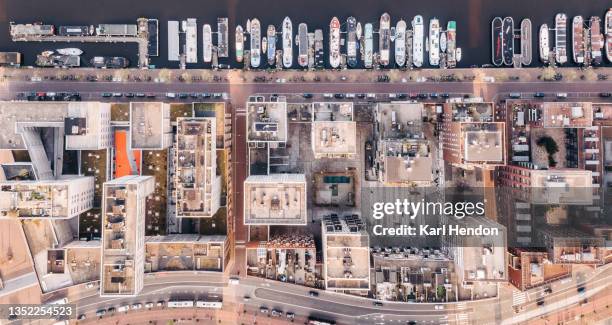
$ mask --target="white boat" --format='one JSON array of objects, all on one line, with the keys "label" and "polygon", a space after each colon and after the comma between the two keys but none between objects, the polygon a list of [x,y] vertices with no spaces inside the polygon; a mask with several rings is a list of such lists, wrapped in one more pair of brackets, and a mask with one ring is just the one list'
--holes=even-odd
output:
[{"label": "white boat", "polygon": [[373,25],[370,23],[366,23],[364,29],[364,64],[365,68],[372,68],[373,64]]},{"label": "white boat", "polygon": [[244,36],[243,29],[241,25],[236,26],[235,39],[235,50],[236,60],[237,62],[241,62],[243,61],[244,51]]},{"label": "white boat", "polygon": [[300,23],[298,26],[298,33],[297,37],[298,43],[298,64],[302,67],[306,67],[308,64],[308,52],[309,48],[308,43],[308,31],[306,23]]},{"label": "white boat", "polygon": [[441,32],[440,35],[440,42],[439,40],[440,47],[440,51],[441,53],[445,53],[447,50],[447,36],[446,32]]},{"label": "white boat", "polygon": [[78,56],[82,54],[84,52],[80,49],[76,48],[61,48],[63,49],[58,49],[56,50],[58,54],[65,55]]},{"label": "white boat", "polygon": [[396,25],[395,51],[395,62],[399,67],[403,67],[406,61],[406,22],[403,20],[399,20]]},{"label": "white boat", "polygon": [[606,12],[604,20],[604,31],[606,39],[605,44],[605,50],[607,58],[609,62],[612,62],[612,8],[611,8]]},{"label": "white boat", "polygon": [[429,25],[429,61],[430,65],[435,66],[439,66],[440,54],[440,49],[439,45],[440,35],[440,29],[439,20],[435,18],[431,18]]},{"label": "white boat", "polygon": [[349,67],[353,68],[357,66],[358,37],[357,36],[356,29],[357,23],[355,18],[351,16],[347,20],[347,42],[346,49],[347,59],[347,63]]},{"label": "white boat", "polygon": [[461,61],[462,57],[462,49],[460,48],[456,48],[455,55],[456,57],[456,61],[459,62]]},{"label": "white boat", "polygon": [[339,21],[337,17],[333,17],[330,23],[330,52],[329,56],[330,66],[333,68],[338,68],[341,62],[340,47],[340,25]]},{"label": "white boat", "polygon": [[540,26],[539,35],[539,50],[540,60],[544,63],[548,63],[549,59],[550,48],[549,39],[549,32],[547,23]]},{"label": "white boat", "polygon": [[356,28],[356,36],[358,40],[360,40],[362,36],[362,26],[360,22],[358,22]]},{"label": "white boat", "polygon": [[208,63],[212,61],[212,35],[211,26],[208,24],[204,24],[202,28],[203,46],[203,61]]},{"label": "white boat", "polygon": [[267,55],[268,65],[272,66],[275,62],[276,56],[276,41],[277,39],[275,26],[273,25],[269,25],[267,29]]},{"label": "white boat", "polygon": [[259,19],[255,18],[250,21],[250,46],[251,66],[255,68],[259,67],[260,63],[261,53],[261,35],[260,24]]},{"label": "white boat", "polygon": [[390,23],[390,17],[388,13],[383,13],[380,18],[379,41],[380,64],[384,66],[389,65],[390,49],[391,38]]},{"label": "white boat", "polygon": [[413,30],[413,63],[415,67],[422,67],[423,63],[424,55],[424,31],[423,18],[420,14],[414,17],[412,22]]},{"label": "white boat", "polygon": [[282,32],[283,56],[283,65],[285,68],[289,68],[292,66],[293,58],[293,42],[292,23],[289,17],[285,17],[283,21]]},{"label": "white boat", "polygon": [[567,15],[563,13],[558,13],[555,18],[555,33],[556,31],[555,40],[555,54],[556,60],[558,64],[565,64],[567,61]]},{"label": "white boat", "polygon": [[266,37],[265,36],[263,37],[262,38],[261,46],[262,54],[266,54],[268,42]]}]

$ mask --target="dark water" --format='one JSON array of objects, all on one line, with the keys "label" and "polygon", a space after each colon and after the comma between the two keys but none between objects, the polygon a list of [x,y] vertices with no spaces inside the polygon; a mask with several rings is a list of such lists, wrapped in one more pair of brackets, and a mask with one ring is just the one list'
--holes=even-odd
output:
[{"label": "dark water", "polygon": [[[574,15],[583,15],[586,21],[592,14],[602,17],[612,4],[611,0],[574,0],[570,1],[548,0],[431,0],[427,1],[371,0],[333,0],[285,1],[271,0],[243,1],[187,0],[165,1],[159,0],[137,1],[115,0],[55,0],[51,1],[35,0],[0,0],[0,51],[17,51],[24,54],[25,65],[32,65],[37,54],[44,50],[68,47],[64,44],[11,42],[8,30],[9,21],[23,23],[39,21],[57,25],[86,25],[102,23],[134,23],[138,17],[158,18],[160,22],[160,56],[151,60],[157,67],[178,67],[178,62],[167,62],[167,21],[194,18],[198,19],[198,60],[202,57],[201,24],[210,23],[216,31],[216,17],[229,17],[230,58],[219,62],[234,64],[234,31],[237,24],[245,25],[248,18],[257,17],[261,22],[263,35],[268,24],[275,24],[278,30],[285,15],[292,19],[295,33],[300,22],[307,22],[309,31],[319,28],[323,29],[325,38],[324,45],[328,46],[329,22],[332,16],[338,16],[343,24],[348,16],[354,16],[363,24],[370,21],[377,27],[380,15],[384,12],[390,12],[393,27],[401,17],[409,24],[413,17],[418,14],[423,15],[426,27],[430,18],[437,17],[445,27],[448,20],[457,20],[457,46],[462,48],[463,58],[458,66],[467,67],[476,64],[490,63],[491,49],[490,21],[496,16],[513,16],[518,30],[521,18],[531,18],[533,26],[533,57],[532,66],[539,65],[537,39],[539,26],[544,23],[554,26],[554,15],[559,12],[566,12],[570,26]],[[88,62],[92,56],[101,55],[126,56],[136,63],[136,45],[116,44],[82,44],[72,43],[70,47],[78,47],[84,50],[84,61]],[[204,64],[194,64],[187,67],[204,67]],[[294,48],[294,60],[297,59],[297,48]],[[376,34],[374,44],[378,43]],[[572,44],[568,36],[568,45]]]}]

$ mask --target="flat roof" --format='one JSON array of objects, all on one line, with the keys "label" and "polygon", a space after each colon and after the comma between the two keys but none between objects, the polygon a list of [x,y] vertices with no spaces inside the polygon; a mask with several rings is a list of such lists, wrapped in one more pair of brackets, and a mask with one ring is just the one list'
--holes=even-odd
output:
[{"label": "flat roof", "polygon": [[384,139],[391,138],[403,138],[413,136],[420,136],[422,132],[422,127],[423,111],[424,105],[421,103],[396,102],[392,103],[379,103],[377,111],[377,119],[379,126],[380,137]]},{"label": "flat roof", "polygon": [[270,175],[253,175],[248,177],[244,183],[244,223],[251,225],[305,225],[307,221],[307,210],[306,179],[304,174],[272,174]]},{"label": "flat roof", "polygon": [[491,123],[462,123],[463,145],[463,157],[466,162],[504,163],[504,141],[503,137],[504,131],[500,124],[502,123],[493,122]]},{"label": "flat roof", "polygon": [[313,114],[313,121],[353,121],[354,115],[353,106],[353,102],[315,102],[312,104]]},{"label": "flat roof", "polygon": [[543,119],[544,127],[568,127],[579,128],[592,126],[593,122],[593,108],[591,102],[547,102],[542,103]]},{"label": "flat roof", "polygon": [[168,243],[199,243],[203,244],[210,243],[225,243],[227,239],[227,236],[221,235],[210,235],[188,234],[169,234],[171,235],[155,236],[145,236],[145,244]]},{"label": "flat roof", "polygon": [[352,155],[357,153],[357,129],[356,122],[350,121],[314,121],[312,127],[312,144],[315,155],[341,155],[345,154]]},{"label": "flat roof", "polygon": [[131,148],[136,149],[163,149],[167,144],[164,142],[167,140],[166,135],[170,132],[169,109],[168,104],[160,102],[130,102],[130,138]]},{"label": "flat roof", "polygon": [[176,153],[176,159],[175,163],[176,171],[175,180],[177,217],[212,217],[218,207],[218,196],[214,195],[216,190],[215,185],[217,180],[216,171],[216,117],[209,118],[177,118]]},{"label": "flat roof", "polygon": [[247,102],[247,142],[287,142],[287,102]]},{"label": "flat roof", "polygon": [[433,180],[433,170],[432,172],[433,160],[429,151],[429,143],[425,140],[416,140],[404,139],[406,140],[386,141],[380,141],[382,153],[384,157],[384,181],[387,183],[408,183],[421,181],[426,182]]},{"label": "flat roof", "polygon": [[[86,133],[81,135],[66,135],[66,145],[68,149],[72,148],[79,149],[85,148],[96,144],[100,141],[98,137],[105,129],[110,127],[110,104],[97,102],[28,102],[0,101],[0,115],[3,117],[0,120],[0,128],[5,131],[0,133],[0,149],[17,150],[22,150],[27,149],[19,130],[18,123],[35,127],[63,127],[67,117],[84,118],[87,128]],[[108,119],[103,119],[103,114],[108,114]]]},{"label": "flat roof", "polygon": [[452,102],[445,104],[445,115],[448,114],[452,121],[465,122],[489,122],[493,121],[493,102]]},{"label": "flat roof", "polygon": [[533,203],[554,204],[591,204],[593,200],[592,179],[592,172],[588,170],[574,169],[554,169],[550,170],[531,170],[531,200]]}]

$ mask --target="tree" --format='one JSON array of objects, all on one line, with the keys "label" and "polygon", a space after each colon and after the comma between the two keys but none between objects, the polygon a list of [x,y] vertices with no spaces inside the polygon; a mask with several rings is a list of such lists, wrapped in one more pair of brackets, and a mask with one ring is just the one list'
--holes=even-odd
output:
[{"label": "tree", "polygon": [[554,139],[549,136],[544,136],[540,138],[539,138],[536,143],[539,146],[544,147],[548,155],[549,166],[552,167],[556,167],[557,163],[554,159],[554,154],[555,154],[559,151],[558,146]]},{"label": "tree", "polygon": [[439,298],[445,298],[446,294],[446,290],[444,286],[442,285],[438,285],[436,291],[436,296]]}]

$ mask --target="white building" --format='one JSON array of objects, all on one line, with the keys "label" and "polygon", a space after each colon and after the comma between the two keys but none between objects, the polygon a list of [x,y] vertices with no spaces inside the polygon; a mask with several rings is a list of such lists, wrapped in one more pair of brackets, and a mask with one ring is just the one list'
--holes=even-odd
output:
[{"label": "white building", "polygon": [[143,289],[144,265],[145,219],[146,197],[154,192],[155,180],[150,176],[126,176],[104,183],[102,207],[102,258],[100,296],[131,296],[136,295]]},{"label": "white building", "polygon": [[70,219],[92,208],[94,191],[94,177],[72,176],[65,176],[55,180],[23,181],[14,181],[0,182],[0,218],[8,217],[13,218],[17,217],[22,218],[29,218]]}]

